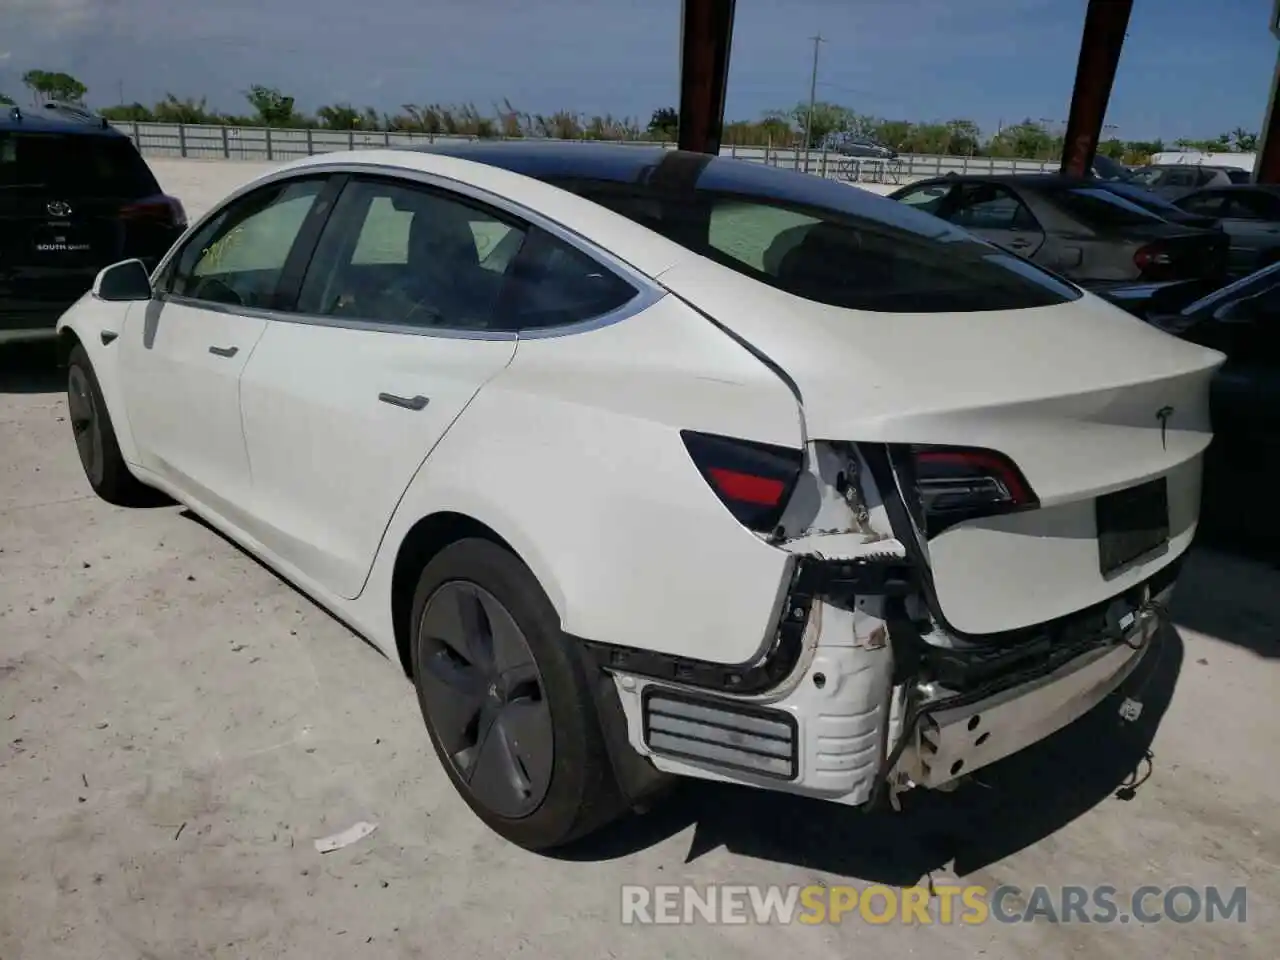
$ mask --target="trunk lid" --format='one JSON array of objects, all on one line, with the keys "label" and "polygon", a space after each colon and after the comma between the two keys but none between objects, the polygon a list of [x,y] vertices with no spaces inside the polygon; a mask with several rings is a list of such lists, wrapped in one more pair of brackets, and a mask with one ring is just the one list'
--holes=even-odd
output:
[{"label": "trunk lid", "polygon": [[[1211,439],[1207,390],[1223,355],[1177,340],[1090,294],[1068,304],[1020,310],[962,313],[897,314],[854,311],[812,302],[752,281],[746,298],[739,278],[706,260],[683,262],[662,275],[664,285],[767,356],[794,382],[800,394],[808,439],[913,445],[963,445],[995,450],[1014,460],[1039,498],[1040,509],[962,523],[935,537],[927,547],[943,618],[960,634],[988,634],[1017,629],[1075,612],[1130,588],[1176,557],[1189,544],[1198,517],[1200,456]],[[1105,575],[1100,570],[1094,499],[1163,475],[1168,481],[1170,541],[1164,552]]]}]

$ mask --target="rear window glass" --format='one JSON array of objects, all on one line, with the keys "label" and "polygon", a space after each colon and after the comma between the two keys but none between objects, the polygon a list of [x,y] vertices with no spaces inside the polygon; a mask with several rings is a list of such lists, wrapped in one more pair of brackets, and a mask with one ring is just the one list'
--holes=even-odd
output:
[{"label": "rear window glass", "polygon": [[0,189],[24,188],[54,193],[63,198],[100,196],[135,199],[158,193],[157,184],[142,158],[127,139],[120,137],[39,133],[0,132]]},{"label": "rear window glass", "polygon": [[1251,182],[1251,176],[1249,172],[1244,170],[1226,170],[1229,181],[1234,184],[1247,184]]},{"label": "rear window glass", "polygon": [[1164,221],[1159,216],[1128,200],[1106,190],[1090,188],[1075,188],[1054,192],[1052,200],[1088,226],[1102,228],[1133,226],[1147,226]]},{"label": "rear window glass", "polygon": [[975,312],[1047,306],[1078,299],[1077,289],[939,219],[910,209],[907,205],[803,174],[793,176],[812,183],[794,184],[806,203],[783,196],[761,196],[714,190],[714,177],[708,189],[665,191],[613,182],[554,179],[556,185],[599,203],[732,270],[804,299],[844,308],[883,312]]},{"label": "rear window glass", "polygon": [[1110,183],[1106,190],[1122,199],[1153,212],[1162,217],[1169,215],[1176,216],[1183,215],[1184,211],[1173,203],[1157,194],[1150,192],[1146,188],[1133,186],[1123,183]]}]

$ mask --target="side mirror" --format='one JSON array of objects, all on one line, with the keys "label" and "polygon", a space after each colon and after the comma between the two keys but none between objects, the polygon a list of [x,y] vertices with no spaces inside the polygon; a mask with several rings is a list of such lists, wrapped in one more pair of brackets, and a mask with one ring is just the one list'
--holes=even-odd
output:
[{"label": "side mirror", "polygon": [[97,274],[92,289],[93,296],[105,301],[149,301],[153,296],[150,276],[144,264],[139,259],[131,259],[114,264],[103,269]]}]

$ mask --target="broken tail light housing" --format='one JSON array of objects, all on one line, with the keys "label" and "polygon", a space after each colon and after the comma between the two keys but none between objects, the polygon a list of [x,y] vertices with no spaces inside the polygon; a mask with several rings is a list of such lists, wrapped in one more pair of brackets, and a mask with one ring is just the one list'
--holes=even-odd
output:
[{"label": "broken tail light housing", "polygon": [[687,450],[704,479],[737,520],[754,532],[769,533],[776,528],[803,468],[803,454],[801,450],[685,430],[681,435]]},{"label": "broken tail light housing", "polygon": [[915,480],[925,521],[927,535],[931,538],[959,522],[1037,507],[1040,501],[1017,466],[1005,455],[988,449],[944,446],[917,446],[912,449]]}]

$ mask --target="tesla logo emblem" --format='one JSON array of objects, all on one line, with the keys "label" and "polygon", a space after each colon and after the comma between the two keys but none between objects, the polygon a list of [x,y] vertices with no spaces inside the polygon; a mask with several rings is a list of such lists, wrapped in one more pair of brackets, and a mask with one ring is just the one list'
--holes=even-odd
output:
[{"label": "tesla logo emblem", "polygon": [[1167,428],[1168,422],[1174,412],[1173,406],[1165,406],[1156,412],[1156,418],[1160,421],[1162,448],[1167,449]]},{"label": "tesla logo emblem", "polygon": [[70,205],[64,201],[53,201],[47,204],[46,209],[49,215],[56,217],[67,217],[72,213],[72,209]]}]

